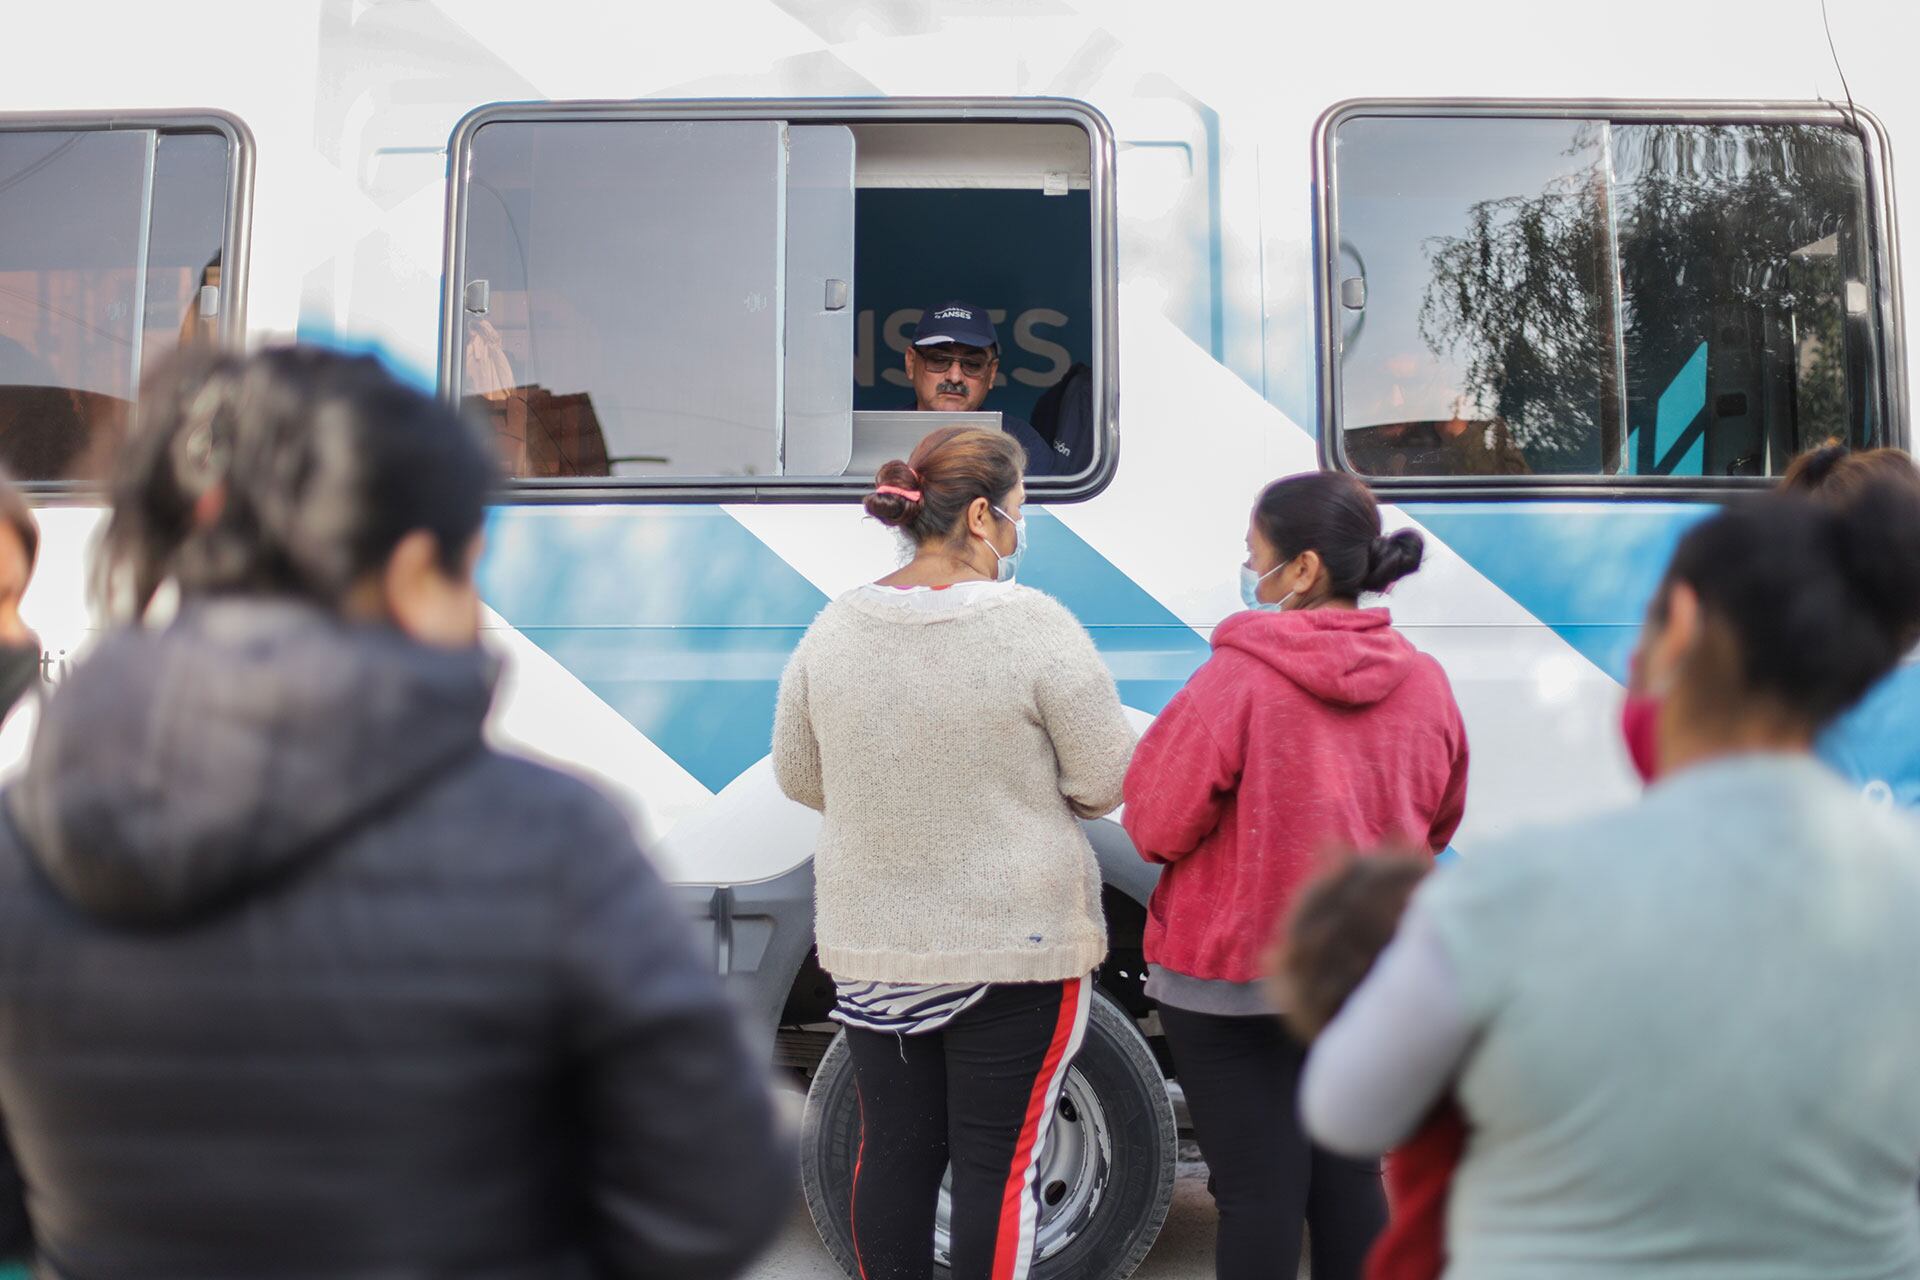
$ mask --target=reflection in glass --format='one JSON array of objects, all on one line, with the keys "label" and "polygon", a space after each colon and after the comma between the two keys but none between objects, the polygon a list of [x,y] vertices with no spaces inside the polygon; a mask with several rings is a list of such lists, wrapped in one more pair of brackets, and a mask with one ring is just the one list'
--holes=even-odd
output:
[{"label": "reflection in glass", "polygon": [[232,301],[222,296],[222,250],[227,204],[227,140],[211,131],[158,134],[155,146],[152,205],[146,269],[144,322],[141,355],[143,373],[182,346],[211,344],[216,340],[220,314]]},{"label": "reflection in glass", "polygon": [[1876,382],[1862,148],[1845,130],[1811,125],[1614,124],[1591,120],[1358,118],[1341,125],[1336,140],[1340,417],[1349,459],[1363,473],[1385,476],[1562,474],[1775,475],[1794,453],[1830,437],[1870,444],[1876,432],[1870,389]]},{"label": "reflection in glass", "polygon": [[1340,367],[1348,455],[1363,472],[1386,475],[1573,473],[1598,471],[1604,454],[1602,424],[1617,416],[1607,249],[1604,129],[1582,121],[1361,118],[1341,126],[1338,137],[1339,233],[1349,248],[1343,276],[1364,262],[1364,307],[1350,316]]},{"label": "reflection in glass", "polygon": [[476,132],[468,164],[463,365],[463,397],[490,423],[510,474],[525,476],[742,476],[774,474],[778,464],[785,136],[781,122],[620,122],[490,123]]},{"label": "reflection in glass", "polygon": [[144,132],[0,132],[0,463],[19,479],[55,479],[98,474],[119,436],[133,392],[139,305],[138,272],[152,135]]},{"label": "reflection in glass", "polygon": [[218,283],[227,201],[227,140],[217,133],[104,130],[0,131],[0,466],[23,480],[98,480],[123,437],[139,374],[184,342],[212,340],[218,312],[201,306],[201,285]]},{"label": "reflection in glass", "polygon": [[1872,434],[1871,397],[1850,395],[1849,387],[1872,386],[1870,323],[1864,315],[1849,326],[1845,305],[1847,282],[1870,279],[1861,230],[1865,220],[1864,157],[1857,138],[1838,128],[1808,125],[1618,125],[1613,130],[1627,378],[1628,470],[1647,475],[1777,475],[1795,453],[1831,438],[1865,444]]}]

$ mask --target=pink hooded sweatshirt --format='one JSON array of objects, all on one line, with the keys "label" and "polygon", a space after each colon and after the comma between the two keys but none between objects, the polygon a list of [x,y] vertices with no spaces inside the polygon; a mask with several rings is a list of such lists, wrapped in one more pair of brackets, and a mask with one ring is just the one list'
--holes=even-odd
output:
[{"label": "pink hooded sweatshirt", "polygon": [[1469,756],[1464,725],[1442,668],[1393,629],[1387,609],[1322,609],[1283,612],[1247,611],[1226,619],[1213,634],[1214,653],[1160,715],[1137,747],[1126,779],[1124,823],[1144,859],[1168,865],[1151,899],[1144,943],[1147,961],[1191,977],[1244,983],[1260,976],[1261,956],[1295,893],[1331,850],[1373,851],[1390,843],[1436,853],[1445,848],[1463,816]]}]

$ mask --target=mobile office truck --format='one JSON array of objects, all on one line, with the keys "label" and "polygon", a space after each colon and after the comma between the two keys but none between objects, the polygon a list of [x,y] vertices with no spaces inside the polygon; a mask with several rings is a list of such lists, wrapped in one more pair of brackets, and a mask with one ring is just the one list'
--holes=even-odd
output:
[{"label": "mobile office truck", "polygon": [[[1031,479],[1029,583],[1060,597],[1088,627],[1143,728],[1206,655],[1209,630],[1232,610],[1247,509],[1264,481],[1316,466],[1356,472],[1428,540],[1428,564],[1393,593],[1396,621],[1450,672],[1475,756],[1468,814],[1453,851],[1633,795],[1613,722],[1639,616],[1678,534],[1719,500],[1766,486],[1807,445],[1909,443],[1893,140],[1920,136],[1920,108],[1888,5],[1835,0],[1829,39],[1818,0],[1766,0],[1744,8],[1635,1],[1563,19],[1523,5],[1379,3],[1346,9],[1046,2],[982,6],[731,0],[679,7],[491,0],[192,0],[165,6],[45,5],[7,15],[13,63],[0,96],[0,456],[35,492],[46,541],[28,606],[56,682],[88,641],[84,553],[140,374],[180,345],[307,339],[373,351],[483,420],[514,477],[491,516],[481,577],[489,640],[508,660],[494,731],[501,742],[595,776],[628,804],[779,1062],[810,1077],[805,1180],[825,1240],[844,1263],[855,1112],[810,934],[813,815],[780,796],[766,760],[776,682],[794,643],[826,600],[891,568],[899,550],[859,509],[877,459],[900,452],[901,356],[921,306],[951,296],[989,306],[1001,334],[1002,380],[985,407],[1051,424],[1049,474]],[[1114,821],[1089,822],[1113,942],[1092,1027],[1042,1163],[1039,1276],[1122,1277],[1151,1246],[1172,1191],[1175,1126],[1139,945],[1154,877]]]}]

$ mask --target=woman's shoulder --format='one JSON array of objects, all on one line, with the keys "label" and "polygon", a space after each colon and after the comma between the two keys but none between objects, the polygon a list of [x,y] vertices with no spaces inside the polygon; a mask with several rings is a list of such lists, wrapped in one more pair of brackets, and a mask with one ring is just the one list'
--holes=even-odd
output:
[{"label": "woman's shoulder", "polygon": [[1085,629],[1078,617],[1060,600],[1047,592],[1022,584],[1014,583],[1006,596],[1007,613],[1010,621],[1034,627],[1084,633]]},{"label": "woman's shoulder", "polygon": [[1007,597],[1002,627],[1026,641],[1051,660],[1063,658],[1094,663],[1099,661],[1092,635],[1077,615],[1064,603],[1050,594],[1030,587],[1015,585]]},{"label": "woman's shoulder", "polygon": [[572,856],[572,851],[609,846],[623,849],[639,847],[639,828],[632,816],[597,786],[583,778],[544,763],[489,745],[476,752],[439,787],[425,794],[409,816],[431,827],[443,821],[471,827],[475,845],[497,849],[499,857],[512,861],[532,850],[535,860]]},{"label": "woman's shoulder", "polygon": [[1415,647],[1412,670],[1412,677],[1429,704],[1443,707],[1464,734],[1464,720],[1444,665],[1433,655]]},{"label": "woman's shoulder", "polygon": [[1007,585],[1006,602],[1018,610],[1024,610],[1037,616],[1041,615],[1071,618],[1072,614],[1058,598],[1043,590],[1017,581]]},{"label": "woman's shoulder", "polygon": [[858,594],[867,588],[862,587],[850,590],[830,600],[820,608],[804,632],[800,642],[802,646],[817,645],[823,639],[844,631],[861,617],[863,612],[858,606]]},{"label": "woman's shoulder", "polygon": [[1391,626],[1391,632],[1410,652],[1409,676],[1419,687],[1444,696],[1451,702],[1452,697],[1451,682],[1444,666],[1437,657],[1416,645],[1399,626]]}]

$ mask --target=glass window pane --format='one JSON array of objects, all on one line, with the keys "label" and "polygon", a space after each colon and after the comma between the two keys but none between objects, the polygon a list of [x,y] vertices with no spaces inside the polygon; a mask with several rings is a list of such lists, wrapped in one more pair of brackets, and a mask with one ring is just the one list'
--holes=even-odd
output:
[{"label": "glass window pane", "polygon": [[775,474],[778,466],[783,288],[785,125],[776,121],[741,122],[500,122],[477,130],[469,157],[465,265],[468,295],[485,280],[484,313],[477,296],[466,297],[462,390],[491,423],[510,473],[521,476],[747,476]]},{"label": "glass window pane", "polygon": [[928,303],[955,296],[985,306],[998,328],[1001,364],[981,406],[1026,445],[1033,474],[1076,475],[1095,463],[1092,155],[1083,128],[1059,123],[621,119],[592,121],[551,117],[480,124],[455,158],[463,178],[461,277],[449,297],[450,375],[466,407],[489,424],[510,474],[524,478],[867,479],[878,457],[892,457],[932,427],[900,419],[916,403],[902,367],[910,329]]},{"label": "glass window pane", "polygon": [[1795,453],[1831,438],[1862,444],[1871,441],[1874,343],[1870,309],[1848,315],[1848,293],[1863,304],[1872,275],[1867,257],[1864,158],[1858,138],[1839,128],[1794,124],[1687,125],[1649,124],[1613,128],[1628,409],[1627,469],[1640,475],[1777,475]]},{"label": "glass window pane", "polygon": [[0,466],[26,480],[100,479],[124,436],[137,376],[186,342],[214,340],[218,314],[199,305],[202,285],[218,285],[227,206],[228,141],[218,133],[104,129],[0,132]]},{"label": "glass window pane", "polygon": [[[227,206],[228,143],[224,137],[213,132],[160,134],[155,147],[152,211],[145,290],[145,316],[141,352],[143,372],[184,345],[209,344],[216,341],[220,311],[229,301],[222,296],[222,254]],[[214,290],[202,308],[202,289]]]},{"label": "glass window pane", "polygon": [[1786,123],[1698,124],[1479,118],[1372,117],[1342,123],[1335,139],[1338,250],[1335,348],[1346,454],[1358,471],[1379,476],[1542,474],[1749,476],[1777,475],[1794,454],[1831,438],[1865,446],[1884,437],[1874,393],[1881,380],[1864,152],[1859,137],[1841,127]]},{"label": "glass window pane", "polygon": [[1335,138],[1339,297],[1335,342],[1346,453],[1358,471],[1381,476],[1575,474],[1613,470],[1619,455],[1619,395],[1614,336],[1616,301],[1609,260],[1606,124],[1596,121],[1362,117],[1342,123]]},{"label": "glass window pane", "polygon": [[146,190],[153,136],[149,131],[0,131],[0,461],[16,478],[36,480],[97,477],[120,437],[132,396],[140,311],[140,259],[146,228]]}]

